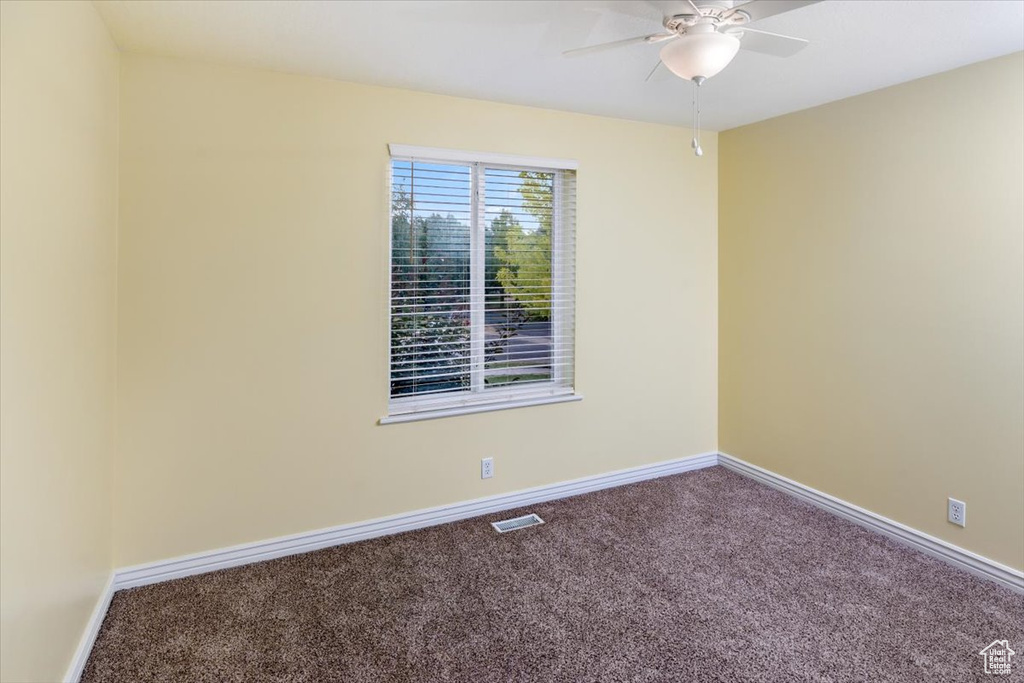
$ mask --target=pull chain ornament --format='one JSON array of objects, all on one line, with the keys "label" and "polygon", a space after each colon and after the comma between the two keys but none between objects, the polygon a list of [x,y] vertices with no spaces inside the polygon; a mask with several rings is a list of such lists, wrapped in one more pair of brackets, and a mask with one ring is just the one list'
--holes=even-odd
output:
[{"label": "pull chain ornament", "polygon": [[697,157],[702,157],[703,151],[700,142],[700,86],[707,79],[702,76],[695,76],[692,80],[695,85],[693,92],[692,107],[693,135],[691,145],[694,150]]}]

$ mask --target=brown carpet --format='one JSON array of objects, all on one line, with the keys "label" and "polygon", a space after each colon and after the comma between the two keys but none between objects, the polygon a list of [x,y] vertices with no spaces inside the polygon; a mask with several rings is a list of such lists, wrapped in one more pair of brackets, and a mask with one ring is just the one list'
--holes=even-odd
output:
[{"label": "brown carpet", "polygon": [[[82,680],[86,681],[342,681],[356,683],[386,681],[767,681],[923,681],[1024,680],[1024,597],[951,567],[718,467],[533,506],[547,524],[498,536],[487,523],[527,511],[509,512],[116,593]],[[995,639],[1006,639],[1019,654],[1011,676],[986,677],[978,651]]]}]

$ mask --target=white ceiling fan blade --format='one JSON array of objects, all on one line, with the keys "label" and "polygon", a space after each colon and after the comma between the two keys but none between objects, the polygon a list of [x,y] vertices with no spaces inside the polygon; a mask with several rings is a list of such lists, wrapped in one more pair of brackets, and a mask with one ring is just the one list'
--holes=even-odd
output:
[{"label": "white ceiling fan blade", "polygon": [[728,12],[723,15],[724,19],[739,11],[746,13],[750,18],[750,22],[755,22],[759,20],[820,2],[822,0],[753,0],[734,7]]},{"label": "white ceiling fan blade", "polygon": [[677,33],[659,33],[640,36],[594,45],[577,48],[562,52],[563,56],[571,57],[633,44],[646,43],[656,43],[671,39],[678,37]]},{"label": "white ceiling fan blade", "polygon": [[743,27],[726,32],[741,37],[740,49],[781,57],[788,57],[796,54],[810,44],[808,40],[747,27]]}]

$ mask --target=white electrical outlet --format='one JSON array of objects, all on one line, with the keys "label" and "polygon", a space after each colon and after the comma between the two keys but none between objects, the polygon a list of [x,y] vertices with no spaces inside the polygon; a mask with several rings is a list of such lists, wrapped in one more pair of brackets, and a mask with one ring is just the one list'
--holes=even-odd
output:
[{"label": "white electrical outlet", "polygon": [[966,503],[949,497],[948,502],[948,522],[964,527],[966,526]]},{"label": "white electrical outlet", "polygon": [[493,458],[485,458],[481,460],[481,479],[492,478],[494,475],[494,467]]}]

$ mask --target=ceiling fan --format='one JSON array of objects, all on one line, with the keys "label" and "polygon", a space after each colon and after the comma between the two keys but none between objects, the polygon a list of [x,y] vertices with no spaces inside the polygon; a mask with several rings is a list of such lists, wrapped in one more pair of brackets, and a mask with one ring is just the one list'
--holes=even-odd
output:
[{"label": "ceiling fan", "polygon": [[663,65],[677,76],[695,83],[694,114],[694,135],[692,146],[698,156],[702,155],[699,138],[699,87],[703,82],[719,73],[731,62],[741,48],[786,58],[797,53],[809,44],[807,40],[753,28],[748,24],[821,1],[819,0],[751,0],[747,2],[735,2],[731,0],[684,0],[688,11],[664,16],[662,23],[665,31],[564,51],[563,56],[574,56],[636,44],[666,44],[660,49],[659,60],[645,80],[649,81]]}]

